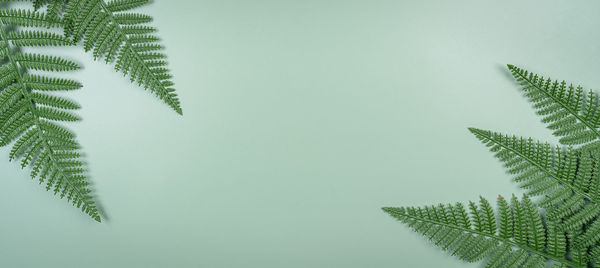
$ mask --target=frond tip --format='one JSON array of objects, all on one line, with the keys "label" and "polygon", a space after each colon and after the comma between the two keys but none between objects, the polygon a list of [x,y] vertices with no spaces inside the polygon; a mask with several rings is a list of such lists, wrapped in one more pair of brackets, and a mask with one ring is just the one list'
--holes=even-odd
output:
[{"label": "frond tip", "polygon": [[131,82],[135,82],[152,92],[178,113],[182,114],[181,106],[171,80],[172,76],[167,68],[166,55],[160,52],[164,49],[159,43],[159,38],[155,35],[156,29],[145,25],[153,19],[147,15],[130,12],[135,8],[147,4],[149,0],[113,0],[106,3],[102,0],[67,0],[64,13],[65,31],[75,42],[83,41],[85,51],[92,51],[94,58],[104,57],[106,62],[116,61],[115,69],[130,77]]},{"label": "frond tip", "polygon": [[565,233],[557,229],[554,222],[544,220],[535,206],[526,195],[520,201],[513,195],[510,204],[500,195],[498,199],[498,214],[494,213],[488,201],[481,197],[478,203],[470,202],[467,209],[462,203],[420,207],[383,207],[383,211],[412,228],[416,232],[426,237],[436,245],[465,261],[474,262],[486,259],[487,267],[542,267],[547,263],[555,263],[570,267],[587,267],[587,263],[577,262],[566,254],[568,250],[567,237]]},{"label": "frond tip", "polygon": [[600,115],[598,99],[598,95],[592,91],[586,91],[580,86],[575,86],[564,81],[553,80],[530,72],[510,64],[507,67],[516,80],[523,88],[523,92],[532,104],[538,115],[542,116],[542,122],[548,124],[547,127],[552,130],[554,135],[560,137],[560,142],[565,145],[579,146],[583,146],[588,149],[600,147]]}]

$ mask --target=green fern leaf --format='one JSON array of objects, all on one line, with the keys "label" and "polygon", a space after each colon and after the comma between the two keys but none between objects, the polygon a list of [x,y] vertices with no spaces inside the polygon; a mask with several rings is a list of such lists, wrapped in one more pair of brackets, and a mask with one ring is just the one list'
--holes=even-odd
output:
[{"label": "green fern leaf", "polygon": [[580,230],[586,230],[573,237],[572,243],[574,248],[583,250],[600,243],[600,217],[600,194],[600,161],[594,158],[592,153],[579,151],[568,148],[566,150],[554,149],[547,143],[534,142],[530,139],[512,137],[488,131],[471,128],[471,132],[495,153],[496,157],[501,160],[508,169],[508,172],[515,175],[515,179],[532,196],[541,195],[540,206],[547,209],[547,217],[558,223],[554,229],[572,232]]},{"label": "green fern leaf", "polygon": [[523,91],[532,103],[537,113],[543,117],[542,122],[547,123],[549,129],[554,130],[554,135],[560,137],[560,143],[567,145],[586,145],[584,149],[595,149],[600,148],[600,115],[598,99],[598,95],[592,91],[585,92],[581,86],[568,85],[565,81],[560,82],[552,79],[543,77],[512,65],[508,65],[508,68],[514,77],[523,87]]},{"label": "green fern leaf", "polygon": [[[158,43],[159,39],[155,34],[157,29],[144,25],[152,21],[152,17],[144,14],[132,13],[131,10],[147,4],[149,0],[112,0],[107,3],[102,0],[65,0],[54,6],[49,6],[48,9],[62,11],[64,5],[64,16],[63,20],[51,19],[50,21],[63,23],[66,35],[72,38],[75,43],[83,40],[83,46],[86,51],[91,51],[95,59],[103,57],[107,63],[115,61],[115,69],[130,77],[131,83],[135,82],[152,92],[178,113],[182,114],[181,106],[171,80],[172,76],[167,68],[166,55],[159,52],[164,48]],[[38,7],[44,3],[36,3]]]},{"label": "green fern leaf", "polygon": [[[490,216],[490,206],[483,200],[479,204],[469,203],[472,224],[463,229],[469,243],[485,243],[484,239],[497,240],[491,250],[479,244],[473,247],[464,246],[452,252],[471,252],[467,255],[459,254],[464,260],[473,260],[472,256],[488,256],[488,267],[544,267],[546,259],[558,262],[554,267],[600,267],[600,140],[600,114],[596,92],[585,93],[581,87],[576,87],[543,78],[509,64],[509,69],[518,82],[524,86],[525,93],[542,119],[567,148],[556,147],[527,138],[506,135],[490,131],[473,128],[469,129],[504,165],[517,183],[532,197],[540,196],[537,206],[527,198],[520,202],[513,197],[510,206],[504,201],[498,201],[498,216]],[[431,229],[430,224],[453,228],[452,222],[417,218],[422,214],[415,214],[409,209],[400,208],[392,211],[396,217],[414,226],[427,225],[427,230]],[[473,251],[476,247],[490,250],[490,254]],[[507,245],[498,239],[508,240],[515,243]],[[499,221],[493,225],[489,223],[497,217]],[[540,211],[544,211],[545,219],[540,216]],[[568,260],[561,261],[555,258]]]},{"label": "green fern leaf", "polygon": [[[566,254],[568,247],[565,233],[557,230],[556,223],[542,219],[538,210],[527,196],[523,197],[522,202],[513,196],[510,207],[504,198],[498,197],[498,216],[492,211],[487,200],[481,198],[478,205],[470,201],[472,225],[455,219],[465,218],[463,205],[446,205],[419,207],[383,207],[384,211],[426,237],[436,245],[465,261],[474,262],[486,259],[486,267],[543,267],[548,263],[557,263],[558,267],[587,267],[587,264],[574,261]],[[510,232],[506,229],[513,229],[517,232]],[[488,226],[482,228],[481,224]]]},{"label": "green fern leaf", "polygon": [[[568,230],[577,230],[588,224],[598,224],[596,217],[600,212],[600,179],[598,175],[600,168],[600,162],[593,158],[589,152],[579,152],[572,149],[563,150],[559,149],[554,149],[547,143],[534,142],[530,139],[512,137],[489,131],[470,128],[471,132],[495,153],[496,157],[503,162],[509,173],[514,174],[516,182],[521,183],[521,187],[525,189],[530,196],[543,196],[539,203],[540,206],[549,209],[548,217],[563,221],[561,228]],[[585,239],[590,243],[600,242],[600,237],[596,237],[587,232],[581,239]]]},{"label": "green fern leaf", "polygon": [[65,0],[51,0],[53,1],[45,0],[33,0],[33,4],[34,8],[36,11],[40,9],[45,5],[48,4],[48,7],[46,12],[48,20],[59,22],[57,21],[61,21],[58,18],[59,14],[63,9],[65,4]]},{"label": "green fern leaf", "polygon": [[80,160],[79,147],[72,132],[57,124],[57,121],[75,121],[80,118],[66,110],[78,109],[79,105],[69,99],[47,93],[65,90],[72,90],[82,87],[78,82],[66,79],[27,74],[24,70],[35,70],[55,72],[78,69],[77,63],[58,57],[38,54],[21,53],[19,47],[30,46],[46,46],[71,45],[70,40],[42,30],[10,31],[14,27],[52,27],[55,23],[42,13],[25,10],[0,10],[0,56],[2,60],[0,67],[0,146],[6,146],[13,143],[9,156],[10,161],[21,159],[21,167],[32,166],[31,178],[38,178],[40,183],[46,183],[46,190],[52,190],[57,195],[68,200],[97,221],[101,220],[84,174],[83,164]]}]

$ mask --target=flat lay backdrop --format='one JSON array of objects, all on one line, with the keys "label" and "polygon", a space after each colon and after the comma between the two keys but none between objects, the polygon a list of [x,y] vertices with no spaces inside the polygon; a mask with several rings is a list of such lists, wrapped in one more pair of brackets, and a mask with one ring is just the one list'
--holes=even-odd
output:
[{"label": "flat lay backdrop", "polygon": [[508,62],[560,79],[581,83],[586,88],[600,88],[600,4],[590,1],[365,1],[352,0],[326,1],[158,0],[140,10],[152,15],[167,51],[184,112],[183,118],[143,90],[78,48],[59,50],[84,65],[84,70],[71,74],[85,84],[81,91],[68,95],[80,103],[82,121],[69,126],[77,132],[106,221],[99,224],[29,179],[29,170],[20,170],[18,163],[8,163],[8,149],[0,149],[0,267],[380,267],[482,267],[478,264],[464,264],[434,247],[380,210],[382,206],[419,205],[475,200],[482,196],[494,201],[498,194],[521,193],[488,151],[466,129],[471,126],[556,141],[542,125],[504,68]]}]

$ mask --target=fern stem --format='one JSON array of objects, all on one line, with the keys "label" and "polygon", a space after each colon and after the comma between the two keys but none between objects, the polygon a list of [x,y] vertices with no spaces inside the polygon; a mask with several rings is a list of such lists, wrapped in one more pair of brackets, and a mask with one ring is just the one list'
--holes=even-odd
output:
[{"label": "fern stem", "polygon": [[[171,104],[173,101],[168,93],[168,91],[163,85],[161,81],[156,77],[154,75],[151,70],[146,64],[145,62],[135,50],[131,46],[129,37],[123,31],[121,26],[114,17],[113,13],[107,6],[104,0],[97,0],[100,4],[105,13],[109,16],[111,21],[118,29],[118,34],[123,37],[124,43],[124,48],[129,49],[132,55],[136,56],[135,57],[149,74],[151,78],[155,83],[155,84],[159,86],[161,91],[165,93],[164,98],[167,98],[166,103]],[[178,114],[182,115],[182,111],[179,106],[175,107],[171,106]]]},{"label": "fern stem", "polygon": [[561,185],[569,188],[577,194],[582,196],[588,200],[595,205],[598,205],[598,201],[594,199],[587,193],[581,191],[577,189],[572,185],[566,184],[561,182],[561,181],[554,173],[540,165],[525,155],[505,145],[501,142],[496,139],[494,139],[492,135],[488,135],[485,131],[481,131],[477,130],[477,133],[482,136],[507,150],[508,150],[525,159],[538,168],[546,174],[554,179]]},{"label": "fern stem", "polygon": [[[538,90],[542,92],[548,97],[554,101],[554,102],[559,104],[570,113],[578,120],[594,133],[597,139],[600,138],[600,132],[595,128],[588,122],[587,121],[582,119],[578,113],[578,112],[572,110],[569,106],[564,103],[559,99],[550,94],[545,90],[541,88],[535,83],[534,83],[527,77],[520,72],[516,71],[518,72],[513,72],[517,75]],[[514,70],[514,66],[510,68]]]},{"label": "fern stem", "polygon": [[528,245],[522,245],[508,239],[502,238],[498,236],[489,234],[471,229],[469,229],[462,227],[448,224],[441,222],[436,221],[418,217],[406,213],[401,216],[416,220],[433,224],[444,226],[448,228],[460,230],[464,232],[475,234],[499,241],[524,250],[532,254],[536,254],[550,260],[575,268],[585,268],[588,266],[582,266],[574,262],[554,256],[545,252],[542,252],[527,246]]},{"label": "fern stem", "polygon": [[[73,185],[63,168],[58,165],[54,155],[55,154],[44,134],[42,130],[39,117],[36,113],[35,105],[27,90],[25,83],[23,81],[23,77],[17,62],[15,60],[10,49],[11,45],[8,39],[7,34],[5,29],[6,25],[2,18],[0,18],[0,37],[6,46],[7,57],[10,64],[17,74],[16,78],[17,82],[21,85],[20,88],[21,93],[24,97],[29,105],[29,109],[35,119],[36,128],[38,132],[39,137],[44,141],[43,145],[49,153],[50,162],[60,173],[63,178],[65,178],[64,182],[70,186],[83,203],[82,206],[89,209],[93,207],[86,198],[86,195],[82,193],[78,186]],[[99,221],[99,216],[98,218],[95,212],[94,215],[90,215]]]}]

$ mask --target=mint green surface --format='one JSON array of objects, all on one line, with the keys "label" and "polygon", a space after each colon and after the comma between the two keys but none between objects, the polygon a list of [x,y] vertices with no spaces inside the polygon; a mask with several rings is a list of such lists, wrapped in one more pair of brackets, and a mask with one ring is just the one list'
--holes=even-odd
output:
[{"label": "mint green surface", "polygon": [[157,1],[143,10],[154,17],[167,50],[185,116],[181,117],[107,66],[78,49],[60,49],[86,66],[76,74],[86,87],[68,96],[80,101],[82,122],[71,125],[83,146],[105,221],[100,224],[48,193],[14,163],[8,163],[8,149],[0,149],[0,267],[441,267],[481,267],[477,264],[465,264],[443,253],[380,210],[382,206],[418,205],[473,200],[520,192],[489,152],[465,129],[470,126],[537,137],[543,140],[556,141],[537,119],[503,65],[511,63],[558,78],[570,78],[588,88],[600,88],[599,3],[554,1],[392,1]]}]

